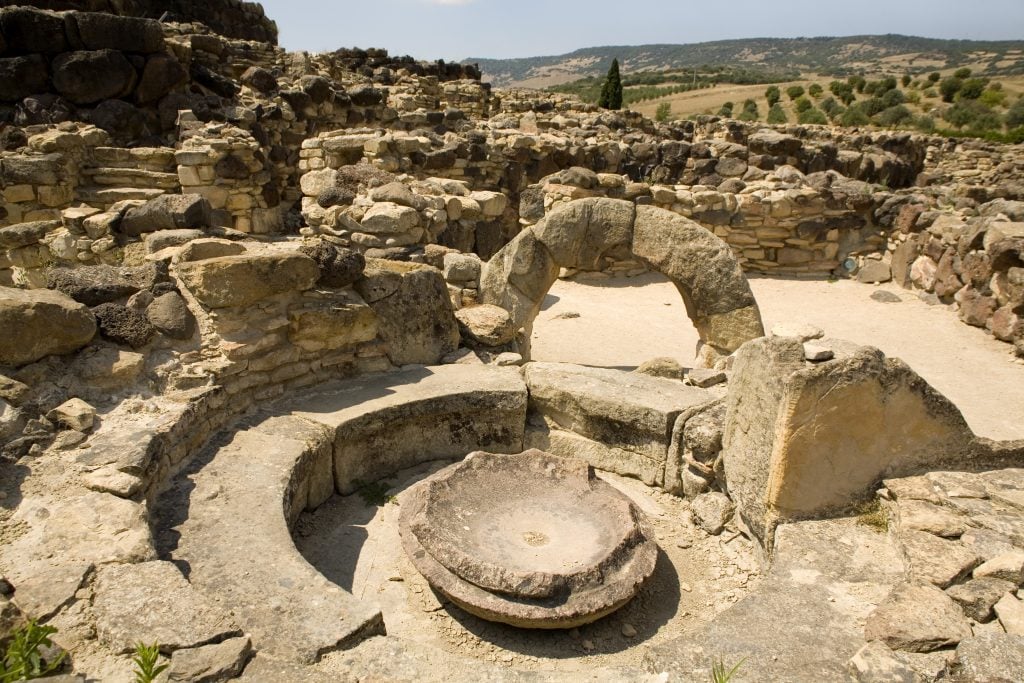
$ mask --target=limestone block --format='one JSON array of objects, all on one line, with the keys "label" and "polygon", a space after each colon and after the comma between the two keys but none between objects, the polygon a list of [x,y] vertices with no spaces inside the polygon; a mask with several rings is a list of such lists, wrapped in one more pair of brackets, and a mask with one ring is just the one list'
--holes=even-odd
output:
[{"label": "limestone block", "polygon": [[571,203],[553,212],[531,229],[545,246],[560,267],[598,269],[603,255],[613,247],[631,244],[635,209],[631,202],[605,199],[586,199]]},{"label": "limestone block", "polygon": [[380,337],[387,345],[389,359],[397,366],[413,363],[433,364],[458,347],[459,332],[445,282],[439,271],[428,266],[377,259],[367,259],[363,278],[355,283],[356,290],[370,306],[377,317]]},{"label": "limestone block", "polygon": [[447,282],[454,283],[474,282],[479,280],[482,267],[479,257],[474,254],[462,254],[454,252],[444,254],[442,271]]},{"label": "limestone block", "polygon": [[137,642],[158,643],[164,654],[241,635],[241,631],[223,609],[199,596],[172,562],[154,561],[130,565],[115,565],[102,567],[98,570],[94,590],[93,607],[96,617],[97,636],[106,646],[119,653],[132,652]]},{"label": "limestone block", "polygon": [[938,588],[926,585],[904,584],[896,587],[886,599],[868,618],[865,625],[865,639],[881,641],[892,649],[913,652],[926,652],[956,644],[972,635],[971,627],[956,603]]},{"label": "limestone block", "polygon": [[72,398],[47,413],[47,418],[65,428],[85,432],[90,431],[93,427],[96,416],[95,408],[79,398]]},{"label": "limestone block", "polygon": [[384,235],[408,233],[418,228],[420,220],[418,212],[414,209],[389,202],[380,202],[375,204],[366,211],[361,222],[362,230],[369,234]]},{"label": "limestone block", "polygon": [[21,365],[33,362],[48,355],[70,353],[83,347],[93,339],[97,328],[95,318],[88,308],[61,293],[48,290],[28,290],[0,287],[0,330],[18,330],[17,334],[0,334],[0,364]]},{"label": "limestone block", "polygon": [[315,261],[299,253],[255,253],[206,259],[202,261],[177,264],[176,269],[177,275],[202,304],[211,308],[218,308],[246,306],[273,295],[307,290],[313,287],[319,276],[319,269]]},{"label": "limestone block", "polygon": [[729,488],[746,524],[769,547],[771,530],[777,520],[807,518],[843,508],[853,501],[867,496],[879,478],[911,473],[913,469],[971,458],[979,447],[960,412],[899,359],[887,359],[879,350],[866,347],[827,362],[804,368],[804,350],[798,339],[774,337],[748,342],[737,352],[731,383],[723,453]]},{"label": "limestone block", "polygon": [[290,342],[308,351],[334,350],[359,344],[376,338],[378,327],[377,317],[373,311],[356,293],[342,290],[337,292],[328,300],[311,303],[288,311],[289,323],[288,338]]},{"label": "limestone block", "polygon": [[465,307],[455,311],[455,316],[459,324],[460,332],[468,339],[490,347],[495,347],[510,343],[514,338],[516,331],[509,314],[504,308],[488,304]]},{"label": "limestone block", "polygon": [[525,377],[530,390],[530,406],[532,411],[541,415],[568,432],[577,434],[607,447],[623,450],[650,461],[656,483],[660,483],[676,418],[684,411],[709,403],[718,398],[719,392],[688,386],[676,381],[620,371],[554,363],[531,363],[526,366]]}]

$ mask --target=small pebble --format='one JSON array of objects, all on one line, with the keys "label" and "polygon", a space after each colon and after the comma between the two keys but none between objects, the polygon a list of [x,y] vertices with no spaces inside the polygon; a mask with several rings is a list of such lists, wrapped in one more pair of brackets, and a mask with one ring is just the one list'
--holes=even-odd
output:
[{"label": "small pebble", "polygon": [[682,592],[686,592],[688,593],[692,591],[692,587],[689,584],[682,582],[679,585],[679,587]]},{"label": "small pebble", "polygon": [[593,651],[596,647],[592,640],[587,639],[582,642],[582,648],[588,652]]},{"label": "small pebble", "polygon": [[626,623],[622,625],[621,631],[622,635],[627,638],[632,638],[636,637],[637,633],[636,629],[630,624]]}]

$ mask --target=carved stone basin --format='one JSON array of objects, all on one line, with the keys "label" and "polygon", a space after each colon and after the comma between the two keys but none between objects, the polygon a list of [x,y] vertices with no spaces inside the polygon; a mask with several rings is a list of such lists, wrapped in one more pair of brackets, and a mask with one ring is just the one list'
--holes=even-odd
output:
[{"label": "carved stone basin", "polygon": [[416,567],[434,587],[470,613],[486,619],[530,628],[569,628],[591,622],[621,607],[633,597],[654,569],[658,551],[642,514],[625,495],[594,476],[593,470],[585,462],[533,450],[514,456],[478,452],[430,477],[411,489],[401,511],[400,528],[404,548]]}]

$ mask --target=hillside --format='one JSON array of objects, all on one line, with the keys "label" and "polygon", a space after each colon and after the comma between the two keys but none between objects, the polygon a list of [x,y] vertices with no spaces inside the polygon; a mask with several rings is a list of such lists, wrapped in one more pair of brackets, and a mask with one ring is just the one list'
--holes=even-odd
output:
[{"label": "hillside", "polygon": [[1024,74],[1024,41],[977,41],[934,39],[890,34],[874,36],[824,37],[786,39],[758,38],[719,41],[685,45],[660,44],[636,46],[609,46],[586,48],[565,55],[512,59],[469,58],[465,62],[479,64],[484,78],[499,87],[547,87],[605,73],[613,57],[617,56],[625,72],[682,70],[707,65],[727,66],[779,73],[807,72],[833,76],[843,76],[855,73],[923,72],[969,66],[977,73],[989,75]]}]

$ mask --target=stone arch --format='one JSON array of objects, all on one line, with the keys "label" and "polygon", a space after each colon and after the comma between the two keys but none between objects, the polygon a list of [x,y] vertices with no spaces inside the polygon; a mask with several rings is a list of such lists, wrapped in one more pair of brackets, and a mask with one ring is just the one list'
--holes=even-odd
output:
[{"label": "stone arch", "polygon": [[521,351],[528,358],[531,326],[551,285],[556,281],[560,268],[598,269],[603,255],[626,251],[668,277],[680,292],[688,315],[698,332],[701,342],[699,361],[707,366],[734,351],[745,342],[765,335],[759,310],[748,282],[728,245],[708,230],[693,221],[663,209],[615,199],[591,198],[569,202],[515,237],[486,264],[481,279],[481,301],[508,309],[517,329],[522,328]]}]

